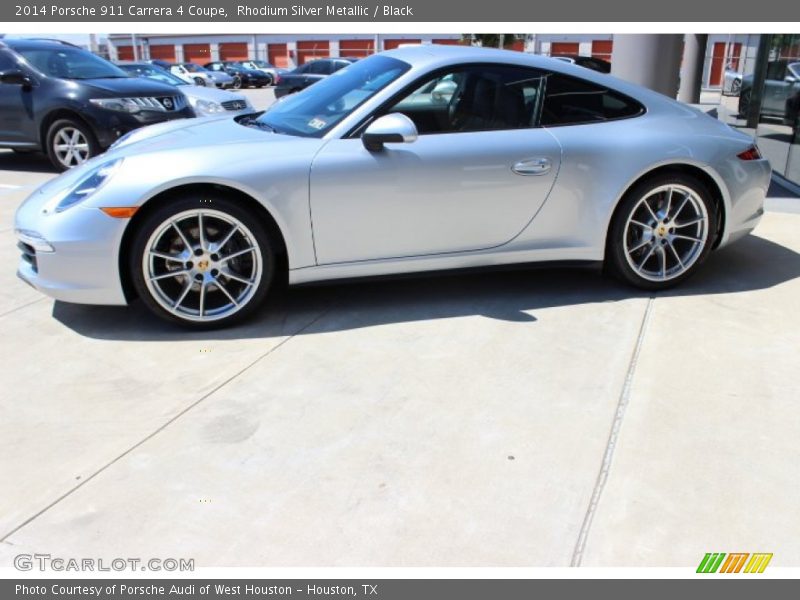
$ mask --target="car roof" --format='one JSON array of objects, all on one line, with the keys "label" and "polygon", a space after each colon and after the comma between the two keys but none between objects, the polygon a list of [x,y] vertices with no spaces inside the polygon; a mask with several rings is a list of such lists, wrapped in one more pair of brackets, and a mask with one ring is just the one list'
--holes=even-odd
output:
[{"label": "car roof", "polygon": [[33,48],[41,48],[62,49],[66,47],[89,51],[74,44],[61,40],[49,38],[3,38],[0,43],[12,49]]}]

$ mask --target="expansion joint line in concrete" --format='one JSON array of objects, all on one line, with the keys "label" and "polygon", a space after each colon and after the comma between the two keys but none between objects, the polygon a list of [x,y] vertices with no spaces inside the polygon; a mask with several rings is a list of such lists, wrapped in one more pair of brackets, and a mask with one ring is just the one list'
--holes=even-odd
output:
[{"label": "expansion joint line in concrete", "polygon": [[152,432],[140,440],[54,500],[49,504],[0,537],[0,542],[8,543],[8,538],[51,509],[112,466],[127,456],[163,431],[197,406],[236,379],[280,348],[296,336],[304,332],[331,311],[332,306],[323,311],[306,324],[274,346],[257,357],[252,361],[161,425]]},{"label": "expansion joint line in concrete", "polygon": [[580,567],[592,523],[605,487],[612,464],[622,424],[629,401],[634,377],[638,361],[648,327],[655,299],[651,296],[648,300],[641,323],[637,339],[633,350],[624,382],[617,405],[600,469],[573,553],[571,563],[571,567]]}]

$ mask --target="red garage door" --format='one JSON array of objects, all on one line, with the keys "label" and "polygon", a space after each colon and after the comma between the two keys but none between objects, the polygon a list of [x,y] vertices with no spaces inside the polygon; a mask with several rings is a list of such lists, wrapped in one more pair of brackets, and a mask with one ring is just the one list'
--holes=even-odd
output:
[{"label": "red garage door", "polygon": [[219,44],[219,52],[220,60],[225,61],[234,61],[249,60],[247,42],[241,43],[223,43]]},{"label": "red garage door", "polygon": [[579,44],[570,42],[552,42],[551,47],[550,55],[552,56],[575,55],[579,54]]},{"label": "red garage door", "polygon": [[134,60],[133,46],[127,45],[129,46],[117,46],[117,56],[118,60],[126,60],[124,61]]},{"label": "red garage door", "polygon": [[604,60],[610,63],[613,47],[613,40],[594,40],[592,43],[592,57]]},{"label": "red garage door", "polygon": [[524,51],[524,40],[517,39],[512,42],[512,43],[505,46],[505,49],[510,50],[517,51],[521,52]]},{"label": "red garage door", "polygon": [[397,48],[401,45],[406,44],[420,44],[422,40],[418,39],[387,39],[383,41],[384,50],[389,50]]},{"label": "red garage door", "polygon": [[329,41],[297,41],[297,63],[300,65],[317,58],[325,58],[329,56]]},{"label": "red garage door", "polygon": [[175,46],[171,44],[164,44],[160,45],[151,45],[149,49],[150,57],[152,59],[164,60],[168,62],[175,62]]},{"label": "red garage door", "polygon": [[211,61],[210,47],[209,44],[186,44],[183,46],[184,54],[184,62],[192,62],[203,65]]},{"label": "red garage door", "polygon": [[267,48],[268,60],[274,66],[281,68],[287,68],[289,64],[287,52],[287,44],[268,44]]},{"label": "red garage door", "polygon": [[373,39],[363,39],[361,40],[341,40],[339,44],[339,55],[343,57],[364,58],[374,53],[375,45]]}]

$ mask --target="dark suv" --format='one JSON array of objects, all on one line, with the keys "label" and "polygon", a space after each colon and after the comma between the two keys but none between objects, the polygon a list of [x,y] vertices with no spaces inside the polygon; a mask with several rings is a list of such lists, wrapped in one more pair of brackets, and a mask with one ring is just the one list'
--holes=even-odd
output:
[{"label": "dark suv", "polygon": [[142,126],[172,119],[195,116],[184,95],[173,87],[146,79],[130,76],[111,63],[77,46],[54,40],[3,39],[0,43],[0,148],[10,148],[17,152],[45,151],[56,169],[63,170],[73,167],[100,153],[126,132]]},{"label": "dark suv", "polygon": [[353,58],[320,58],[306,63],[287,73],[281,74],[278,81],[276,82],[275,93],[276,98],[297,92],[309,86],[343,68],[348,66],[357,60]]}]

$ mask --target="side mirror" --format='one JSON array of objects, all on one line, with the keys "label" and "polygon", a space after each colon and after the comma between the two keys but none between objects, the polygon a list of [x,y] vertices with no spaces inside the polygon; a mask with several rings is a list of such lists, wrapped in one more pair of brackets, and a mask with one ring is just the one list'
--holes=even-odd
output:
[{"label": "side mirror", "polygon": [[457,86],[456,82],[449,80],[441,81],[436,85],[431,94],[433,101],[439,103],[449,102],[456,90]]},{"label": "side mirror", "polygon": [[0,83],[11,85],[19,85],[27,87],[33,85],[31,80],[24,72],[17,70],[9,71],[0,74]]},{"label": "side mirror", "polygon": [[790,84],[794,84],[798,82],[798,80],[795,76],[791,75],[787,75],[784,80],[785,82]]},{"label": "side mirror", "polygon": [[377,119],[370,124],[362,135],[362,142],[367,150],[374,152],[381,151],[386,143],[411,143],[417,140],[418,134],[417,129],[413,121],[406,116],[400,113],[391,113]]}]

